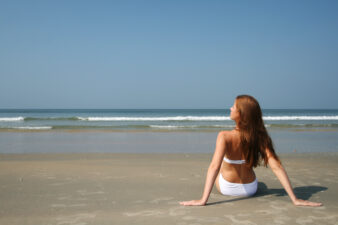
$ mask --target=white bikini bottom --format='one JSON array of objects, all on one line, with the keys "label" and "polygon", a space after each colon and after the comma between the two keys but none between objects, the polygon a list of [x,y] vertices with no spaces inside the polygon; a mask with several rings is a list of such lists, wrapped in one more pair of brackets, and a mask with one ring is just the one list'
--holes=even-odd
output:
[{"label": "white bikini bottom", "polygon": [[245,184],[237,183],[233,183],[226,181],[223,177],[221,173],[219,175],[219,185],[221,193],[221,194],[225,195],[236,196],[250,196],[256,194],[258,183],[256,178],[253,182]]}]

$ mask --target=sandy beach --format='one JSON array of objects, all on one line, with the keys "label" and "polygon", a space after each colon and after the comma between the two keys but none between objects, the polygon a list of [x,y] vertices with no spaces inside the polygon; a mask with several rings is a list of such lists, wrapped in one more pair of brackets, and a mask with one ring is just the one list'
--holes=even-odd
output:
[{"label": "sandy beach", "polygon": [[259,190],[255,197],[249,198],[228,197],[220,195],[214,188],[207,206],[199,207],[185,207],[179,205],[179,201],[200,198],[208,165],[212,156],[211,154],[131,154],[105,153],[49,154],[0,154],[0,224],[26,225],[43,225],[128,224],[295,224],[338,224],[338,198],[337,153],[295,153],[281,154],[282,161],[288,173],[297,196],[304,199],[323,202],[324,206],[317,208],[294,207],[270,169],[260,167],[255,170],[259,181]]},{"label": "sandy beach", "polygon": [[[338,225],[338,1],[110,1],[46,1],[0,0],[0,139],[0,225],[279,225]],[[230,163],[243,165],[223,165],[222,171],[229,171],[228,181],[250,182],[254,174],[243,167],[244,163],[256,165],[257,151],[267,149],[276,151],[287,173],[296,196],[300,199],[323,203],[322,207],[298,207],[294,205],[272,170],[263,166],[254,169],[258,184],[257,193],[250,197],[235,197],[221,195],[214,186],[206,206],[182,206],[179,202],[201,199],[209,166],[216,148],[217,163],[227,161],[217,156],[227,156]],[[283,170],[275,170],[290,194],[290,186]],[[246,191],[256,188],[255,184],[242,186]],[[212,183],[209,178],[205,190],[210,191]],[[208,178],[216,176],[215,170],[210,170]],[[271,167],[278,168],[279,164],[271,160]],[[235,192],[240,190],[232,185]]]}]

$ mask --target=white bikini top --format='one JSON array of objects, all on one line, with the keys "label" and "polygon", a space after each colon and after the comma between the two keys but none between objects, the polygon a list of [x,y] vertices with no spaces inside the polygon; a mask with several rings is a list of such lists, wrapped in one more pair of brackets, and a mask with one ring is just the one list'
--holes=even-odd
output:
[{"label": "white bikini top", "polygon": [[224,156],[224,161],[230,164],[245,164],[245,160],[231,160],[229,159]]}]

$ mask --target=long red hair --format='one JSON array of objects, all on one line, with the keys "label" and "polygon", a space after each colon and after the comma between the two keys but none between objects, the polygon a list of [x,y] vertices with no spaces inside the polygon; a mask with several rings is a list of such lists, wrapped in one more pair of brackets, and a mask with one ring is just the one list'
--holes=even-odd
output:
[{"label": "long red hair", "polygon": [[258,102],[254,97],[247,95],[238,95],[235,102],[236,106],[239,113],[239,118],[236,122],[239,129],[240,135],[240,143],[246,162],[249,167],[257,167],[263,159],[264,163],[264,166],[267,166],[268,160],[266,149],[268,148],[272,156],[280,162],[280,161],[274,150],[273,143],[265,127],[262,116],[262,112],[260,106]]}]

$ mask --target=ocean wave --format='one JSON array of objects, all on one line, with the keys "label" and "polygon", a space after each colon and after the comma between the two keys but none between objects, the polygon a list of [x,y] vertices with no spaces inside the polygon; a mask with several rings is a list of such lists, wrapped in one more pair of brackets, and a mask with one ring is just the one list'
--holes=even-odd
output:
[{"label": "ocean wave", "polygon": [[[77,120],[75,119],[86,121],[231,121],[230,117],[222,116],[174,116],[170,117],[80,117],[72,118],[72,120]],[[338,116],[265,116],[264,115],[263,120],[268,121],[286,121],[291,120],[289,121],[298,120],[316,120],[320,121],[327,120],[338,120]]]},{"label": "ocean wave", "polygon": [[215,116],[174,116],[172,117],[77,117],[81,120],[92,121],[221,121],[230,120],[230,118],[229,117]]},{"label": "ocean wave", "polygon": [[26,130],[48,130],[53,128],[50,126],[46,126],[34,127],[28,126],[25,126],[21,127],[11,127],[11,129],[15,129]]},{"label": "ocean wave", "polygon": [[335,124],[330,123],[332,124],[269,124],[268,126],[272,128],[338,128],[338,124],[333,123]]},{"label": "ocean wave", "polygon": [[[124,121],[183,121],[231,121],[230,117],[224,116],[174,116],[160,117],[162,116],[154,117],[130,117],[126,116],[122,117],[81,117],[77,116],[69,117],[25,117],[19,116],[21,117],[0,117],[0,122],[7,122],[30,121],[45,121],[43,120],[50,121],[75,121],[79,120],[82,121],[97,122],[104,121],[102,122],[109,121],[117,121],[115,122]],[[287,121],[304,120],[309,121],[313,120],[320,121],[338,120],[338,115],[326,116],[304,116],[300,115],[298,116],[263,116],[263,121]]]},{"label": "ocean wave", "polygon": [[58,120],[71,121],[75,121],[80,119],[77,117],[27,117],[23,119],[26,121],[30,121],[41,120]]},{"label": "ocean wave", "polygon": [[184,128],[188,128],[185,126],[181,126],[167,125],[151,125],[148,127],[152,128],[167,129],[173,129]]},{"label": "ocean wave", "polygon": [[[142,125],[131,124],[127,125],[104,125],[100,126],[94,125],[96,126],[84,125],[67,125],[45,126],[4,126],[0,127],[0,130],[61,130],[201,130],[201,131],[205,130],[234,129],[235,125],[226,124],[222,125],[223,124],[211,125],[179,125],[181,124],[175,125],[159,125],[155,124],[149,125]],[[327,128],[338,129],[338,123],[331,123],[329,124],[266,124],[265,127],[273,129],[287,129],[302,128],[306,129],[319,128]]]},{"label": "ocean wave", "polygon": [[275,121],[282,120],[280,121],[297,120],[319,120],[317,121],[326,120],[338,120],[338,116],[264,116],[263,119],[267,121]]},{"label": "ocean wave", "polygon": [[152,128],[167,129],[206,129],[225,128],[233,128],[236,126],[234,125],[195,125],[187,126],[181,125],[183,126],[177,125],[151,125],[148,127]]},{"label": "ocean wave", "polygon": [[24,119],[24,117],[0,117],[0,121],[3,122],[10,122],[23,121]]}]

